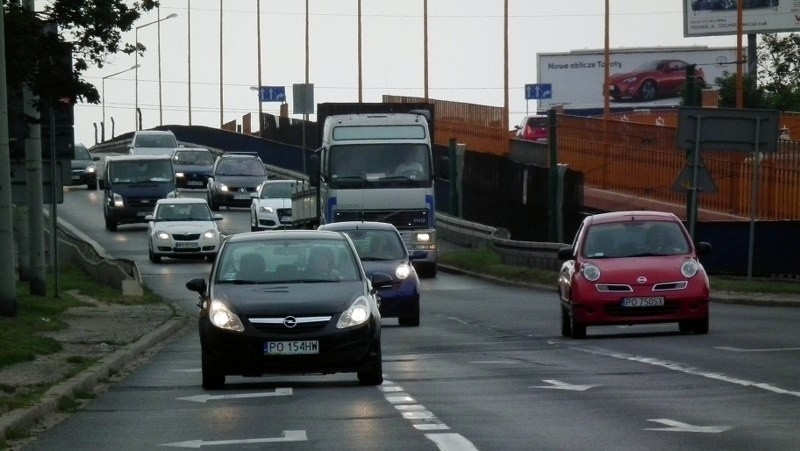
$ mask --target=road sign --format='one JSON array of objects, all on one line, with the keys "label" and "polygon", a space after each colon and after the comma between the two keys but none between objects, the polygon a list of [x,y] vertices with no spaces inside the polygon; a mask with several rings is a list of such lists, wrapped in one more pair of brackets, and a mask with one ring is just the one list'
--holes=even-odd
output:
[{"label": "road sign", "polygon": [[261,86],[259,90],[259,98],[261,102],[286,102],[285,86]]},{"label": "road sign", "polygon": [[544,83],[540,84],[525,84],[525,100],[538,99],[548,99],[552,98],[552,84],[548,83]]}]

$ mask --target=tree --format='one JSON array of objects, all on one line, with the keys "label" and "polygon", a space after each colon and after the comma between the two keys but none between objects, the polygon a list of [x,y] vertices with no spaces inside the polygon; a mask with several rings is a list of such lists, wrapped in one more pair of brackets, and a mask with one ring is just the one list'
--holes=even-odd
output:
[{"label": "tree", "polygon": [[[715,83],[719,88],[719,107],[736,108],[736,74],[725,71],[722,76],[715,79]],[[767,108],[763,90],[757,86],[754,76],[746,75],[743,80],[743,108]]]},{"label": "tree", "polygon": [[[30,11],[21,6],[18,0],[2,0],[5,11],[5,27],[7,74],[7,85],[12,89],[27,85],[34,95],[44,99],[67,99],[91,103],[99,103],[101,99],[95,86],[85,81],[81,75],[91,66],[104,67],[109,56],[121,52],[129,55],[136,51],[143,52],[146,48],[141,44],[122,43],[123,33],[131,30],[135,23],[143,13],[159,6],[158,0],[137,0],[130,7],[125,0],[50,0],[41,11]],[[55,55],[66,55],[65,49],[71,51],[72,71],[55,70],[65,64],[64,59]]]},{"label": "tree", "polygon": [[762,90],[767,107],[783,111],[800,111],[800,35],[792,33],[786,35],[770,34],[763,34],[758,45],[759,87]]}]

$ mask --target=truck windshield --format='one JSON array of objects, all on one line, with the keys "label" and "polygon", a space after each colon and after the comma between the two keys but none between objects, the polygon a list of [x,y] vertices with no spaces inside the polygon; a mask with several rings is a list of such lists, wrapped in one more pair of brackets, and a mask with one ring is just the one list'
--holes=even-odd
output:
[{"label": "truck windshield", "polygon": [[330,147],[328,166],[329,170],[329,182],[331,186],[341,188],[356,184],[360,186],[367,184],[374,187],[426,187],[431,185],[431,159],[429,146],[422,144],[378,144],[339,145]]}]

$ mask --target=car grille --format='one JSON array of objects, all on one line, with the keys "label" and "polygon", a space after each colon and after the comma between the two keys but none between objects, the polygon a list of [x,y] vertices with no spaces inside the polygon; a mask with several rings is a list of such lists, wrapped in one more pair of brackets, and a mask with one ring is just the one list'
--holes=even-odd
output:
[{"label": "car grille", "polygon": [[307,332],[311,330],[319,330],[324,328],[330,321],[333,316],[315,316],[313,317],[293,317],[296,321],[296,325],[290,328],[285,325],[287,317],[255,317],[249,319],[250,323],[257,329],[261,331],[267,331],[287,333],[300,332]]},{"label": "car grille", "polygon": [[373,221],[390,223],[399,229],[420,228],[427,228],[429,223],[429,212],[426,210],[377,210],[359,211],[337,210],[335,213],[335,222],[352,221]]},{"label": "car grille", "polygon": [[174,240],[179,241],[190,241],[197,240],[201,237],[199,233],[193,233],[189,234],[183,233],[184,234],[178,233],[172,235]]},{"label": "car grille", "polygon": [[680,309],[680,303],[674,303],[666,302],[664,306],[658,307],[626,307],[624,308],[617,304],[604,306],[604,311],[608,316],[623,317],[636,317],[658,315],[669,315],[678,313]]},{"label": "car grille", "polygon": [[150,209],[154,208],[157,200],[157,198],[127,198],[126,201],[128,207],[133,208],[150,208]]},{"label": "car grille", "polygon": [[[603,293],[611,293],[634,292],[633,288],[627,284],[597,284],[596,287],[597,291]],[[667,282],[655,284],[651,290],[654,292],[684,290],[688,285],[688,281],[678,281],[676,282]]]}]

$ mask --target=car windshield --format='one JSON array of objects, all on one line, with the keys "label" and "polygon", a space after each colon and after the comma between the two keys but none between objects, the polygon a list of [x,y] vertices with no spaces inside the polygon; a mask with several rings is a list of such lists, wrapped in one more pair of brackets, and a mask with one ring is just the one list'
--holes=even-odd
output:
[{"label": "car windshield", "polygon": [[588,228],[582,254],[589,258],[604,258],[635,257],[684,254],[689,252],[690,248],[688,241],[679,224],[671,221],[630,221],[622,223],[611,223],[595,224]]},{"label": "car windshield", "polygon": [[219,162],[216,171],[216,175],[233,176],[266,176],[266,170],[259,160],[252,158],[254,159],[226,159]]},{"label": "car windshield", "polygon": [[292,193],[295,183],[293,182],[279,182],[275,183],[268,183],[262,188],[261,193],[261,199],[277,199],[282,198],[286,199],[291,198]]},{"label": "car windshield", "polygon": [[213,158],[210,152],[204,151],[176,151],[174,155],[174,160],[176,164],[193,165],[204,165],[208,166],[213,164]]},{"label": "car windshield", "polygon": [[91,160],[91,157],[86,147],[85,147],[81,145],[76,145],[74,148],[74,159],[77,160]]},{"label": "car windshield", "polygon": [[235,242],[226,246],[217,263],[216,283],[247,284],[331,283],[360,280],[360,273],[356,256],[346,241],[339,239],[335,240],[325,239],[288,239],[284,240],[267,240],[256,242]]},{"label": "car windshield", "polygon": [[190,204],[184,203],[160,203],[155,213],[155,217],[157,221],[210,221],[213,219],[209,208],[205,203],[194,203]]},{"label": "car windshield", "polygon": [[391,230],[372,230],[359,229],[355,230],[344,230],[343,232],[347,234],[355,244],[358,254],[362,261],[396,260],[405,258],[406,254],[405,246],[399,234]]},{"label": "car windshield", "polygon": [[159,160],[130,160],[116,161],[109,165],[109,179],[116,183],[168,182],[174,179],[173,168],[169,159],[161,159]]},{"label": "car windshield", "polygon": [[328,160],[331,186],[341,188],[356,188],[364,186],[392,188],[397,187],[417,186],[421,187],[430,185],[432,181],[431,171],[430,150],[425,144],[403,144],[379,144],[337,145],[331,147]]}]

